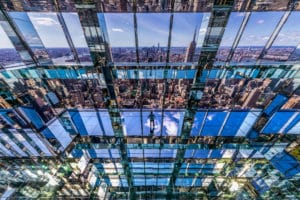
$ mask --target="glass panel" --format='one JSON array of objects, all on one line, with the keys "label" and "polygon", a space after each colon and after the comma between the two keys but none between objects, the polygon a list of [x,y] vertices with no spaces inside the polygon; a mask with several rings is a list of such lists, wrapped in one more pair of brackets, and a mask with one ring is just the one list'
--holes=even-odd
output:
[{"label": "glass panel", "polygon": [[299,51],[297,46],[299,45],[300,41],[300,28],[298,25],[298,20],[300,17],[300,12],[292,12],[278,34],[272,45],[264,56],[262,62],[263,64],[289,60],[290,61],[299,61],[300,59],[298,51]]},{"label": "glass panel", "polygon": [[71,139],[70,135],[65,129],[58,119],[55,119],[48,127],[48,128],[55,137],[59,142],[62,146],[64,150],[72,141],[72,137]]},{"label": "glass panel", "polygon": [[138,41],[139,49],[138,47],[139,53],[139,58],[140,62],[164,62],[166,61],[168,41],[169,33],[170,17],[170,13],[138,13],[137,16]]},{"label": "glass panel", "polygon": [[30,12],[28,15],[39,36],[48,52],[52,60],[55,65],[69,65],[76,64],[74,61],[74,57],[71,51],[66,38],[63,30],[56,13],[37,13]]},{"label": "glass panel", "polygon": [[174,6],[174,10],[176,11],[183,12],[193,12],[206,11],[210,11],[213,5],[213,2],[209,0],[198,0],[190,1],[184,0],[186,1],[179,0],[175,0]]},{"label": "glass panel", "polygon": [[0,144],[0,151],[5,155],[11,157],[15,157],[15,155],[9,150],[1,143]]},{"label": "glass panel", "polygon": [[130,12],[132,11],[133,1],[133,0],[104,0],[102,1],[103,9],[104,11],[109,12]]},{"label": "glass panel", "polygon": [[89,49],[83,32],[79,18],[77,13],[62,13],[63,18],[66,25],[69,33],[71,37],[73,44],[77,52],[79,59],[81,65],[92,65],[92,61],[90,55]]},{"label": "glass panel", "polygon": [[216,60],[214,64],[215,65],[220,65],[224,62],[226,62],[230,52],[233,44],[235,40],[239,30],[244,18],[245,14],[245,13],[236,12],[232,12],[229,17],[228,22],[225,28],[225,31],[216,56]]},{"label": "glass panel", "polygon": [[289,120],[295,113],[293,112],[276,112],[268,122],[267,124],[261,132],[267,134],[283,133],[283,131],[282,129]]},{"label": "glass panel", "polygon": [[23,157],[27,157],[28,155],[14,142],[13,142],[9,136],[5,134],[2,133],[1,132],[0,137],[4,142],[9,144],[19,155]]},{"label": "glass panel", "polygon": [[229,116],[226,121],[226,124],[225,124],[221,133],[220,136],[236,136],[236,134],[240,127],[243,123],[248,123],[245,121],[244,120],[247,115],[247,112],[230,112]]},{"label": "glass panel", "polygon": [[81,112],[79,113],[81,117],[81,118],[86,129],[88,135],[103,135],[103,131],[99,124],[98,117],[96,112]]},{"label": "glass panel", "polygon": [[117,13],[105,13],[104,15],[109,39],[109,44],[110,44],[113,62],[136,62],[136,51],[135,38],[133,20],[133,14],[129,13],[115,14]]},{"label": "glass panel", "polygon": [[13,12],[9,13],[12,18],[14,22],[20,30],[21,33],[24,38],[31,49],[38,60],[40,62],[47,65],[51,64],[51,60],[49,60],[49,56],[48,53],[39,37],[37,32],[36,31],[27,14],[28,13],[22,12]]},{"label": "glass panel", "polygon": [[170,62],[196,62],[199,60],[199,56],[195,56],[196,47],[198,36],[197,38],[200,27],[200,25],[202,18],[202,14],[200,13],[175,13],[173,19],[172,36],[170,52]]},{"label": "glass panel", "polygon": [[271,0],[273,1],[267,0],[258,0],[260,1],[255,1],[254,6],[253,4],[252,10],[266,11],[269,10],[284,10],[288,9],[288,5],[290,1],[288,0]]},{"label": "glass panel", "polygon": [[[104,100],[104,96],[106,96],[106,91],[104,88],[105,86],[101,84],[98,80],[94,79],[48,79],[44,81],[46,81],[54,93],[53,94],[47,93],[47,97],[54,107],[78,108],[90,108],[94,107],[99,108],[105,108]],[[56,71],[57,74],[61,71]]]},{"label": "glass panel", "polygon": [[118,149],[89,149],[88,151],[92,159],[93,158],[120,158],[120,153]]},{"label": "glass panel", "polygon": [[0,36],[1,40],[0,45],[0,65],[5,68],[13,67],[18,66],[22,66],[24,65],[20,56],[13,45],[9,38],[3,29],[1,25],[0,26]]},{"label": "glass panel", "polygon": [[201,131],[201,136],[218,136],[219,132],[225,118],[228,113],[226,112],[208,112],[208,113],[206,117],[204,125]]},{"label": "glass panel", "polygon": [[194,118],[194,120],[191,132],[191,136],[198,136],[200,133],[201,128],[204,121],[204,120],[206,113],[207,112],[197,112]]},{"label": "glass panel", "polygon": [[235,51],[230,64],[233,65],[255,64],[257,59],[260,55],[263,49],[283,14],[283,12],[252,12],[249,20],[241,38],[237,47]]},{"label": "glass panel", "polygon": [[284,132],[288,134],[300,134],[300,115],[298,111],[297,116],[294,115],[293,118],[292,118],[289,120],[290,122],[288,126],[286,127]]},{"label": "glass panel", "polygon": [[145,1],[136,1],[137,7],[137,12],[158,12],[167,11],[171,9],[171,4],[169,0],[165,1],[149,0]]},{"label": "glass panel", "polygon": [[248,113],[240,127],[235,136],[246,136],[252,128],[255,123],[257,120],[260,114],[260,112],[253,112],[252,111],[248,112]]},{"label": "glass panel", "polygon": [[165,112],[164,112],[162,136],[180,136],[181,132],[181,129],[183,124],[184,112],[171,112],[167,111]]},{"label": "glass panel", "polygon": [[49,150],[48,148],[44,143],[39,137],[39,136],[34,133],[28,133],[28,135],[36,144],[46,156],[52,156],[52,154]]}]

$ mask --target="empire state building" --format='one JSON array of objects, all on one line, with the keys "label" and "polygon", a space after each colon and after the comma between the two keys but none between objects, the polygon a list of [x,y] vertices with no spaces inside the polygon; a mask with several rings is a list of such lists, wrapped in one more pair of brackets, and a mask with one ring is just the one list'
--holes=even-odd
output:
[{"label": "empire state building", "polygon": [[196,43],[196,36],[197,28],[195,28],[193,39],[190,43],[188,48],[187,49],[185,57],[185,60],[183,61],[187,62],[191,62],[193,61],[194,53],[195,55]]}]

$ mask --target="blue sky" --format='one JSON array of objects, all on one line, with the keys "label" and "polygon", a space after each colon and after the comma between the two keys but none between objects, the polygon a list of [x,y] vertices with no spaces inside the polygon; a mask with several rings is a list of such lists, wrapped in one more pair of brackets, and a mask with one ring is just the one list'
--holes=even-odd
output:
[{"label": "blue sky", "polygon": [[220,46],[232,46],[243,20],[245,13],[242,13],[232,12],[229,18],[229,20],[227,24],[226,29],[223,36]]},{"label": "blue sky", "polygon": [[26,12],[11,12],[10,15],[11,16],[18,27],[22,32],[22,33],[28,44],[32,46],[36,46],[41,47],[42,45],[37,33],[34,28]]},{"label": "blue sky", "polygon": [[43,43],[46,48],[65,48],[69,47],[62,28],[55,13],[43,13],[29,12],[28,15],[31,20]]},{"label": "blue sky", "polygon": [[168,43],[169,30],[170,20],[170,13],[138,13],[137,16],[138,38],[140,48],[141,47],[150,47],[154,45],[156,46],[159,43],[161,47],[166,47]]},{"label": "blue sky", "polygon": [[273,46],[286,46],[284,45],[291,46],[297,46],[300,42],[300,21],[299,23],[300,17],[300,12],[292,12],[289,17],[288,19],[279,33],[273,44]]},{"label": "blue sky", "polygon": [[[170,13],[137,13],[137,19],[138,41],[140,47],[146,46],[150,47],[154,45],[160,44],[160,46],[167,46],[169,33],[170,17]],[[110,42],[112,47],[134,47],[135,45],[134,35],[133,14],[129,13],[122,14],[116,13],[105,13],[105,19]],[[175,13],[172,34],[172,38],[171,45],[175,47],[184,47],[188,46],[192,39],[195,28],[200,29],[203,13]]]},{"label": "blue sky", "polygon": [[11,49],[15,49],[9,38],[3,29],[1,25],[0,26],[0,39],[1,37],[0,44],[0,49],[10,48]]},{"label": "blue sky", "polygon": [[174,16],[173,22],[172,35],[171,46],[174,47],[187,47],[190,43],[192,41],[195,29],[197,29],[197,35],[200,29],[203,15],[202,13],[175,13]]},{"label": "blue sky", "polygon": [[[44,42],[45,48],[58,47],[69,47],[61,26],[55,13],[35,13],[15,12],[11,12],[10,14],[24,36],[27,42],[32,46],[42,46]],[[63,17],[70,34],[75,47],[87,47],[86,41],[84,37],[83,31],[81,27],[78,15],[75,13],[62,13]]]},{"label": "blue sky", "polygon": [[111,47],[135,47],[134,31],[133,20],[133,14],[131,13],[105,13],[104,15],[109,38]]},{"label": "blue sky", "polygon": [[[239,42],[238,46],[265,46],[265,45],[276,27],[279,21],[283,14],[283,12],[252,12],[249,20],[244,31],[240,41]],[[230,29],[230,27],[227,28]]]}]

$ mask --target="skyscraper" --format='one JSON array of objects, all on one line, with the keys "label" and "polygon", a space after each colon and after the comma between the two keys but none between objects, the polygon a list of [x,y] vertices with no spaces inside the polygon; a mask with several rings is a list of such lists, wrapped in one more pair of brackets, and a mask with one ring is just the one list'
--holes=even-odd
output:
[{"label": "skyscraper", "polygon": [[193,60],[196,48],[196,42],[197,26],[194,31],[193,39],[190,43],[186,51],[186,53],[185,57],[184,62],[193,62]]}]

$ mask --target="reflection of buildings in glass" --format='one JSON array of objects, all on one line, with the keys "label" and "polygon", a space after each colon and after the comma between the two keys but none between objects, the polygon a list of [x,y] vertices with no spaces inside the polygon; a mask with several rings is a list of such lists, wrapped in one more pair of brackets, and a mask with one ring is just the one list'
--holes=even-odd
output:
[{"label": "reflection of buildings in glass", "polygon": [[68,108],[83,108],[94,107],[101,108],[105,107],[104,102],[105,91],[100,85],[97,80],[89,79],[85,80],[75,79],[52,79],[47,81],[48,83],[60,100],[60,104],[54,106],[59,107],[63,105]]},{"label": "reflection of buildings in glass", "polygon": [[103,6],[105,10],[106,11],[110,12],[115,11],[120,12],[124,12],[128,11],[128,12],[132,11],[132,7],[133,5],[132,1],[124,0],[104,0],[103,2]]},{"label": "reflection of buildings in glass", "polygon": [[136,48],[134,47],[112,47],[111,49],[112,53],[112,57],[114,62],[136,62]]},{"label": "reflection of buildings in glass", "polygon": [[166,61],[167,53],[167,47],[160,47],[160,45],[158,42],[157,46],[147,47],[140,47],[139,50],[139,58],[140,62],[164,62]]},{"label": "reflection of buildings in glass", "polygon": [[31,99],[31,106],[32,104],[42,117],[44,121],[47,121],[53,118],[54,114],[51,107],[47,101],[46,98],[47,90],[42,83],[42,82],[39,81],[34,79],[26,79],[25,82],[26,87]]},{"label": "reflection of buildings in glass", "polygon": [[213,4],[211,1],[205,0],[196,0],[192,1],[190,0],[184,1],[180,0],[176,0],[174,4],[174,10],[177,11],[198,12],[196,11],[209,11],[211,8]]},{"label": "reflection of buildings in glass", "polygon": [[5,67],[15,66],[22,65],[22,60],[20,56],[16,50],[14,49],[0,49],[0,64]]},{"label": "reflection of buildings in glass", "polygon": [[263,46],[259,47],[252,46],[254,47],[237,47],[232,58],[232,62],[256,62],[257,59],[260,55],[264,47]]},{"label": "reflection of buildings in glass", "polygon": [[170,10],[170,1],[164,0],[147,0],[145,1],[137,1],[137,11],[140,12],[158,12],[163,11]]},{"label": "reflection of buildings in glass", "polygon": [[275,61],[287,61],[293,52],[294,52],[295,48],[296,47],[291,47],[287,46],[283,47],[284,46],[275,46],[277,47],[272,47],[269,49],[268,50],[266,55],[264,55],[263,59],[265,59]]},{"label": "reflection of buildings in glass", "polygon": [[186,51],[186,53],[185,57],[184,62],[191,62],[193,61],[194,53],[195,55],[196,45],[196,36],[197,28],[195,28],[194,35],[193,34],[193,39],[190,43]]},{"label": "reflection of buildings in glass", "polygon": [[209,80],[206,85],[204,91],[203,97],[199,102],[199,107],[208,108],[265,108],[272,99],[273,99],[277,92],[280,92],[289,95],[285,90],[292,91],[292,83],[288,80],[264,79],[254,79],[249,81],[245,79],[224,79],[220,80]]},{"label": "reflection of buildings in glass", "polygon": [[144,108],[161,108],[162,106],[169,108],[182,108],[185,106],[186,100],[188,96],[190,85],[192,82],[192,80],[177,80],[173,79],[166,82],[164,80],[144,79],[138,80],[134,79],[128,80],[123,79],[119,79],[114,82],[118,86],[116,89],[118,96],[118,102],[125,108],[140,108],[141,106]]},{"label": "reflection of buildings in glass", "polygon": [[289,100],[283,105],[282,109],[300,109],[300,88],[298,88],[292,96],[290,96]]},{"label": "reflection of buildings in glass", "polygon": [[232,47],[220,47],[216,56],[216,61],[226,62],[227,60],[227,58],[230,52],[231,48]]}]

